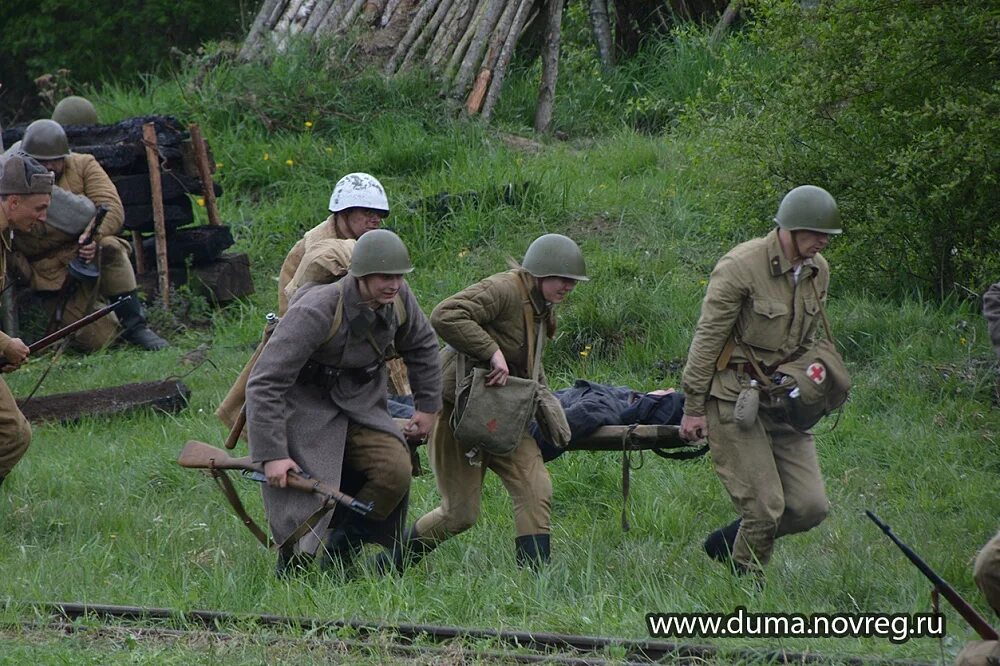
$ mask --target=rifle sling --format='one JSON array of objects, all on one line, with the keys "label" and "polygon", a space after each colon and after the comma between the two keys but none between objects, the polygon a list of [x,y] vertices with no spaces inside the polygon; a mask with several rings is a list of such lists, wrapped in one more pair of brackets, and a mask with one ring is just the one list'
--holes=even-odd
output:
[{"label": "rifle sling", "polygon": [[212,466],[210,471],[217,484],[238,517],[264,547],[271,549],[276,547],[269,537],[248,514],[226,471]]}]

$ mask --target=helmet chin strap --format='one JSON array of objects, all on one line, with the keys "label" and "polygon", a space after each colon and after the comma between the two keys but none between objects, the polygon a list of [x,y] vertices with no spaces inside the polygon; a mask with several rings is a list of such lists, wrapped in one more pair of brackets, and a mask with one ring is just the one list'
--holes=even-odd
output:
[{"label": "helmet chin strap", "polygon": [[794,264],[801,262],[804,259],[801,255],[798,247],[796,234],[798,230],[779,228],[779,232],[784,231],[788,233],[793,256],[788,259]]}]

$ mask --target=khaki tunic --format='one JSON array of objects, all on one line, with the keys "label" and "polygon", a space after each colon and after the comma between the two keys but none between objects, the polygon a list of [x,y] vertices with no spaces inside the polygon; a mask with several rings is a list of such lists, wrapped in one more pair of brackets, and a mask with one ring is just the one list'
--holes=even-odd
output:
[{"label": "khaki tunic", "polygon": [[[436,331],[449,346],[442,351],[444,379],[444,407],[430,439],[429,454],[442,504],[416,521],[416,531],[423,540],[439,542],[472,526],[478,519],[485,469],[494,470],[513,499],[517,536],[549,533],[552,489],[551,481],[534,438],[525,433],[516,449],[508,456],[482,455],[481,467],[471,466],[465,455],[466,447],[455,439],[451,423],[456,384],[455,369],[456,349],[488,368],[490,358],[497,349],[502,350],[512,376],[530,378],[528,334],[525,324],[523,287],[527,288],[531,300],[533,329],[539,317],[546,317],[548,336],[553,336],[556,324],[553,310],[542,298],[535,278],[524,270],[513,270],[492,276],[443,301],[434,309],[431,319]],[[545,382],[544,372],[540,372],[539,382]]]},{"label": "khaki tunic", "polygon": [[[444,401],[454,403],[456,383],[455,370],[455,348],[476,360],[481,365],[488,367],[491,356],[499,349],[503,351],[511,376],[530,379],[532,370],[528,366],[528,335],[524,325],[523,296],[516,279],[525,286],[531,296],[535,318],[532,325],[537,327],[537,317],[546,316],[546,329],[549,339],[555,336],[556,321],[553,309],[544,302],[538,289],[536,279],[524,270],[511,270],[485,279],[444,300],[435,307],[431,317],[432,324],[439,335],[449,346],[442,351],[444,378]],[[541,368],[539,382],[546,384],[545,373]]]},{"label": "khaki tunic", "polygon": [[707,416],[709,445],[715,469],[743,520],[734,547],[733,560],[750,570],[768,563],[776,537],[810,529],[824,519],[829,509],[812,434],[797,432],[770,413],[765,399],[755,421],[743,428],[734,422],[734,405],[740,391],[750,385],[746,351],[736,345],[728,363],[721,370],[716,367],[727,341],[736,330],[759,363],[769,369],[807,350],[814,342],[820,319],[820,304],[826,297],[830,277],[828,263],[819,255],[802,263],[797,283],[793,264],[783,255],[777,229],[765,236],[739,245],[721,259],[712,273],[682,378],[686,416]]},{"label": "khaki tunic", "polygon": [[[31,437],[31,429],[30,425],[19,409],[14,398],[4,379],[0,376],[0,477],[6,476],[24,455],[30,443]],[[0,208],[0,280],[0,289],[3,289],[6,277],[6,267],[7,255],[10,251],[12,229],[1,206]],[[13,338],[0,330],[0,356]],[[6,362],[1,357],[0,362]]]},{"label": "khaki tunic", "polygon": [[[362,384],[349,374],[342,375],[330,390],[297,382],[298,374],[308,360],[339,368],[366,368],[380,360],[366,336],[352,335],[350,321],[372,311],[361,301],[357,279],[349,275],[336,283],[308,285],[299,291],[255,364],[247,388],[247,415],[251,457],[259,462],[290,457],[310,475],[339,486],[349,424],[393,435],[404,448],[404,440],[387,407],[387,373],[384,366],[373,381]],[[399,292],[408,313],[401,328],[392,305],[384,305],[375,312],[372,335],[383,354],[392,342],[410,369],[416,410],[437,413],[441,406],[441,374],[436,336],[405,282]],[[300,492],[264,486],[263,492],[268,518],[275,541],[281,543],[321,508],[320,499]],[[343,295],[343,324],[331,338],[331,329],[341,291]]]},{"label": "khaki tunic", "polygon": [[763,237],[738,245],[720,260],[712,273],[682,378],[682,385],[686,395],[685,415],[704,416],[708,396],[735,402],[742,387],[732,366],[748,361],[739,345],[734,349],[729,366],[721,371],[716,371],[716,363],[728,339],[736,327],[761,364],[772,368],[792,356],[808,349],[814,342],[819,319],[820,298],[825,303],[830,277],[828,262],[820,255],[804,263],[797,288],[792,279],[792,263],[783,255],[776,230]]},{"label": "khaki tunic", "polygon": [[[1000,531],[982,548],[976,559],[974,570],[975,581],[996,614],[1000,617]],[[973,641],[965,645],[955,661],[956,666],[1000,666],[1000,641]]]},{"label": "khaki tunic", "polygon": [[294,245],[287,255],[280,269],[278,290],[279,308],[278,313],[280,317],[287,309],[291,295],[287,289],[299,268],[306,253],[316,241],[334,239],[351,240],[341,235],[335,226],[335,215],[331,214],[326,220],[309,231]]}]

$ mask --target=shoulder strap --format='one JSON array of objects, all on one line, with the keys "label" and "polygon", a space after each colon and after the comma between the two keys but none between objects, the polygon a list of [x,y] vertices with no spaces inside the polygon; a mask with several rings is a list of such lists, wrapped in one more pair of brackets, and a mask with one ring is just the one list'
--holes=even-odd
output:
[{"label": "shoulder strap", "polygon": [[832,330],[828,319],[823,301],[818,291],[818,287],[816,287],[815,279],[814,277],[811,281],[812,286],[817,299],[817,302],[826,334],[831,344],[835,344],[835,340],[832,334]]},{"label": "shoulder strap", "polygon": [[405,324],[407,320],[407,312],[405,308],[405,304],[400,294],[397,292],[393,302],[395,315],[398,328],[402,328]]},{"label": "shoulder strap", "polygon": [[338,293],[338,299],[332,324],[328,335],[323,344],[325,344],[333,338],[339,330],[343,322],[343,309],[344,311],[343,300],[344,300],[342,286]]},{"label": "shoulder strap", "polygon": [[[532,380],[537,381],[540,373],[545,334],[545,316],[538,317],[538,328],[537,333],[533,330],[532,323],[534,316],[534,311],[529,292],[520,276],[515,274],[514,277],[522,295],[522,306],[527,340],[528,356],[528,364],[532,369]],[[531,340],[534,333],[535,339]]]}]

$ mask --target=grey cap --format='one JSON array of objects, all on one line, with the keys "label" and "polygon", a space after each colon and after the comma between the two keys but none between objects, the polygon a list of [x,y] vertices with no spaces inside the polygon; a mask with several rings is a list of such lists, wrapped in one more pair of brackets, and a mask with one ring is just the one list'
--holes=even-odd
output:
[{"label": "grey cap", "polygon": [[0,195],[14,195],[51,194],[54,183],[54,175],[33,159],[27,156],[14,154],[7,157],[0,163]]}]

